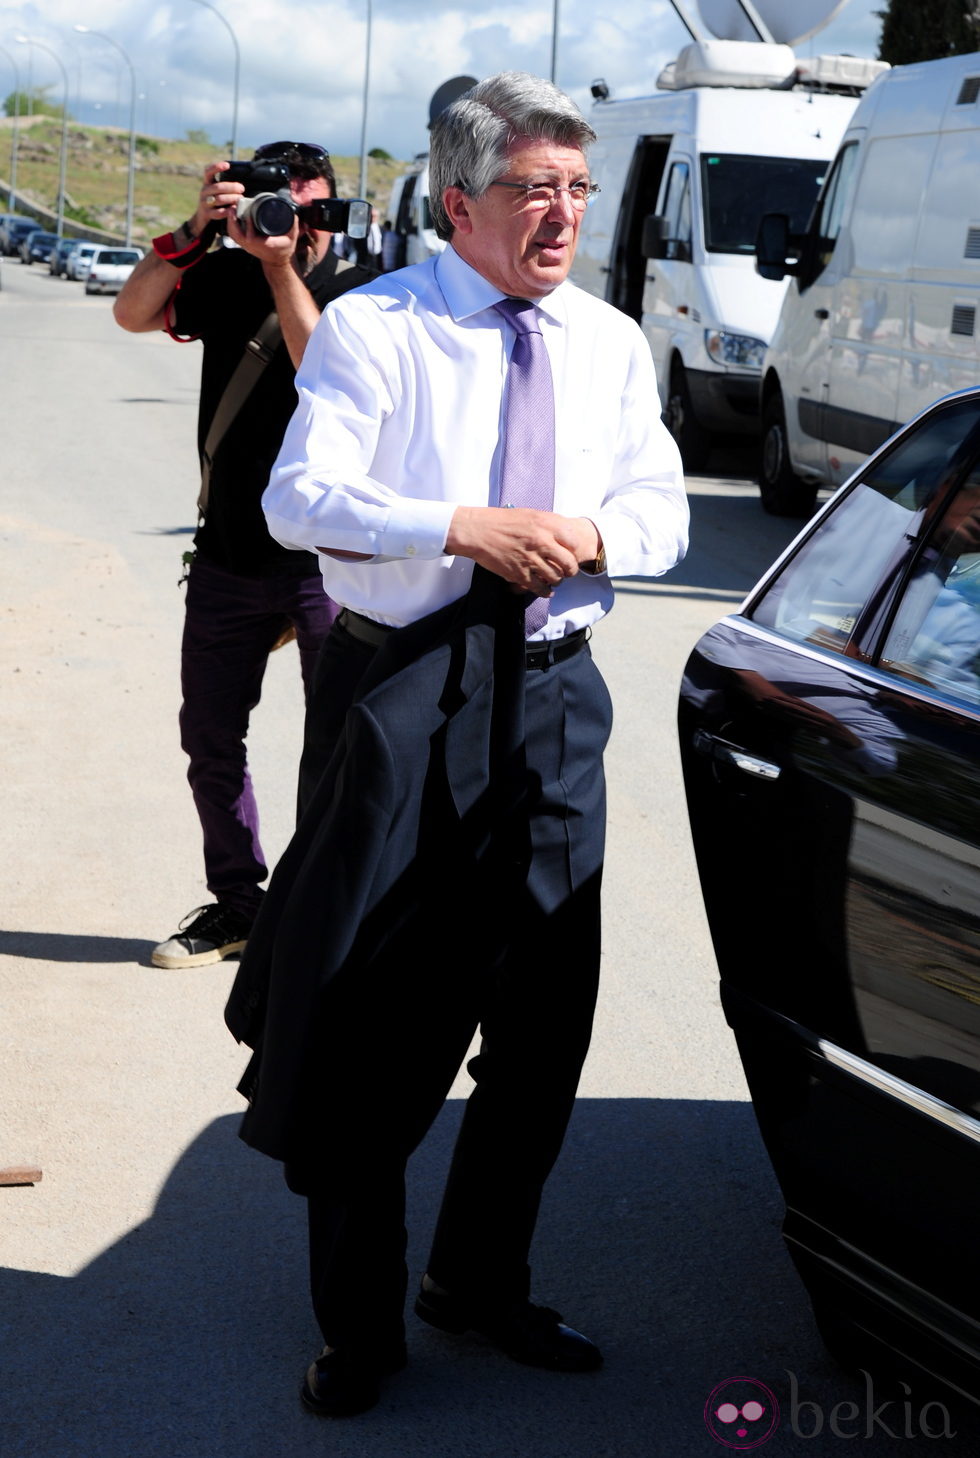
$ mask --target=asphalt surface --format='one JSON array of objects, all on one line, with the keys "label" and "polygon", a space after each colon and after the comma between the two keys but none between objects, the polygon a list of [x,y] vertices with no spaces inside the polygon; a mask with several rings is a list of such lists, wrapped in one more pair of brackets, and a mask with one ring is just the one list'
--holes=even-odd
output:
[{"label": "asphalt surface", "polygon": [[[194,521],[197,347],[123,334],[111,322],[111,301],[4,259],[0,297],[0,398],[2,402],[0,728],[5,764],[0,847],[4,869],[0,946],[0,1166],[36,1162],[44,1173],[38,1185],[0,1189],[0,1455],[4,1458],[296,1458],[328,1452],[342,1458],[631,1458],[724,1452],[703,1421],[708,1394],[728,1377],[748,1375],[772,1389],[783,1411],[765,1454],[835,1454],[852,1433],[883,1458],[929,1442],[980,1452],[970,1420],[951,1414],[957,1437],[934,1439],[918,1425],[924,1393],[886,1411],[826,1355],[779,1236],[781,1208],[723,1016],[685,820],[674,727],[677,687],[687,653],[703,629],[733,607],[793,532],[762,513],[745,471],[693,480],[694,545],[686,563],[659,583],[626,582],[593,644],[617,705],[612,745],[603,996],[579,1107],[543,1208],[535,1251],[535,1293],[601,1342],[607,1366],[592,1377],[556,1376],[520,1367],[476,1342],[443,1337],[410,1319],[410,1365],[372,1413],[341,1423],[303,1413],[295,1391],[319,1340],[306,1298],[304,1213],[272,1164],[240,1144],[236,1082],[246,1059],[221,1021],[233,965],[166,973],[148,966],[150,948],[205,898],[198,833],[177,739],[180,558]],[[302,714],[295,648],[274,655],[250,741],[267,851],[274,860],[289,837]],[[410,1268],[420,1273],[467,1081],[465,1074],[410,1170]],[[735,909],[749,939],[766,935],[763,867],[758,905]]]}]

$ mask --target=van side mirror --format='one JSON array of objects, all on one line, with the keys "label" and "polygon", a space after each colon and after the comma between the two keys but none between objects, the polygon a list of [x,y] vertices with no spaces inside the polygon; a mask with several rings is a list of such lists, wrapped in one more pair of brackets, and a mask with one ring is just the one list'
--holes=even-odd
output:
[{"label": "van side mirror", "polygon": [[669,219],[664,215],[647,215],[643,221],[641,239],[641,253],[643,257],[650,259],[666,258],[669,238]]},{"label": "van side mirror", "polygon": [[780,213],[769,213],[761,218],[758,228],[755,248],[757,272],[764,278],[778,282],[788,275],[796,275],[799,271],[799,259],[789,257],[794,244],[798,240],[790,234],[788,215]]}]

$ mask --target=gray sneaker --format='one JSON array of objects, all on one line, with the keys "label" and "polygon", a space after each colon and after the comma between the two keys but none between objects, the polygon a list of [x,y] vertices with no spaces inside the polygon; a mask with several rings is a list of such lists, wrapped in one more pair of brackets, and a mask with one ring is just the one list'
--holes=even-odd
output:
[{"label": "gray sneaker", "polygon": [[150,959],[152,966],[169,969],[177,969],[219,962],[226,957],[237,955],[244,949],[252,923],[251,918],[231,907],[218,902],[197,908],[184,919],[175,934],[155,948]]}]

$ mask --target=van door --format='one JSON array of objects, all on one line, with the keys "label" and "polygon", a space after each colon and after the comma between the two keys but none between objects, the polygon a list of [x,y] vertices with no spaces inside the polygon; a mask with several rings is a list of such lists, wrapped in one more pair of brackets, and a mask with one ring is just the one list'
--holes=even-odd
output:
[{"label": "van door", "polygon": [[976,384],[980,378],[980,204],[975,185],[979,139],[974,105],[969,105],[969,126],[957,115],[957,129],[941,134],[921,209],[908,297],[906,350],[899,389],[898,416],[904,422],[940,396]]},{"label": "van door", "polygon": [[[859,141],[846,142],[835,160],[814,213],[800,263],[801,272],[786,297],[768,361],[778,374],[784,399],[785,427],[792,462],[797,469],[816,471],[823,480],[829,473],[825,418],[828,395],[832,341],[831,314],[844,262],[837,245],[850,202],[859,156]],[[764,408],[764,433],[770,426]]]},{"label": "van door", "polygon": [[411,261],[408,256],[409,238],[414,235],[415,228],[414,213],[414,197],[419,178],[418,172],[405,177],[396,215],[393,221],[394,229],[400,240],[398,267]]},{"label": "van door", "polygon": [[671,351],[678,332],[686,336],[690,331],[692,320],[699,322],[694,293],[692,206],[691,198],[692,162],[690,157],[675,154],[671,159],[663,190],[663,200],[658,211],[668,221],[664,257],[650,261],[645,275],[641,324],[650,344],[655,365],[662,404],[666,406],[670,388],[669,370]]},{"label": "van door", "polygon": [[639,323],[642,319],[644,288],[649,264],[640,251],[644,219],[655,212],[671,138],[647,136],[638,139],[629,167],[621,202],[610,260],[610,274],[606,295],[608,301]]},{"label": "van door", "polygon": [[908,287],[919,216],[934,157],[936,136],[928,135],[883,137],[868,142],[859,185],[849,223],[842,235],[840,278],[832,306],[829,387],[824,423],[831,482],[837,485],[899,426],[899,390],[907,330]]}]

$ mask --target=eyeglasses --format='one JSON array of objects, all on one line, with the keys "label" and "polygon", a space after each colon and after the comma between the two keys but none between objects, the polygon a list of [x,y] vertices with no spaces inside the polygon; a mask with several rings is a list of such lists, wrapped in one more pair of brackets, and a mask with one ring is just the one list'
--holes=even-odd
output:
[{"label": "eyeglasses", "polygon": [[279,141],[263,145],[256,149],[253,160],[270,159],[277,159],[295,152],[302,160],[317,161],[330,158],[326,149],[319,145],[290,141]]},{"label": "eyeglasses", "polygon": [[524,193],[527,206],[534,208],[550,208],[557,200],[560,194],[566,193],[573,210],[582,211],[592,204],[601,189],[597,183],[584,181],[574,182],[567,186],[541,182],[525,182],[495,181],[492,186],[504,187]]}]

